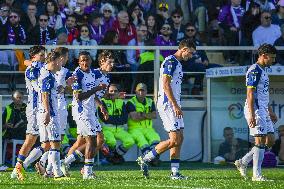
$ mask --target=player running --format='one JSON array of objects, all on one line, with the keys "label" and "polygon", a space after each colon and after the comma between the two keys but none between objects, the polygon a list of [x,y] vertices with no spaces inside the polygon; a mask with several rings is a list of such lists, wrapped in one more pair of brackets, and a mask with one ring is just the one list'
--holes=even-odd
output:
[{"label": "player running", "polygon": [[274,131],[273,122],[275,123],[277,121],[277,117],[269,105],[269,79],[268,75],[265,71],[265,67],[270,67],[275,60],[276,56],[276,51],[275,47],[269,44],[262,44],[258,49],[258,53],[259,57],[256,63],[251,66],[248,70],[246,74],[247,97],[245,103],[244,112],[248,125],[250,129],[250,135],[254,136],[255,142],[255,146],[241,159],[234,162],[241,175],[245,178],[247,178],[246,171],[248,163],[253,159],[253,174],[252,181],[270,181],[262,176],[261,170],[261,166],[264,156],[265,148],[265,144],[272,144],[274,139],[271,135],[273,135]]},{"label": "player running", "polygon": [[183,113],[181,109],[180,97],[181,91],[181,86],[183,74],[182,70],[182,66],[180,61],[187,61],[192,55],[196,48],[194,43],[187,40],[182,40],[176,53],[167,57],[162,64],[160,69],[159,88],[157,107],[158,111],[163,123],[165,129],[169,135],[169,139],[165,141],[161,141],[153,150],[148,153],[143,157],[138,157],[137,161],[141,168],[144,177],[149,178],[148,167],[148,163],[156,157],[161,154],[170,149],[171,171],[172,171],[171,176],[170,174],[171,179],[186,179],[188,178],[179,173],[180,152],[183,139],[183,130],[184,126],[183,117]]}]

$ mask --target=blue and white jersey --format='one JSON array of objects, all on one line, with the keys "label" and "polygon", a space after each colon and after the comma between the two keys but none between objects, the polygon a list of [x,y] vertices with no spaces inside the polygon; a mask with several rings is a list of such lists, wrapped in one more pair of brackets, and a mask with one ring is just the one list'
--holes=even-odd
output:
[{"label": "blue and white jersey", "polygon": [[[73,75],[72,74],[69,70],[69,69],[62,67],[60,71],[56,72],[55,77],[56,83],[58,87],[61,86],[66,87],[66,80]],[[58,93],[57,100],[58,98],[58,109],[61,110],[67,110],[67,104],[64,93]]]},{"label": "blue and white jersey", "polygon": [[[82,71],[78,66],[73,73],[73,75],[77,77],[77,81],[72,85],[72,88],[74,93],[81,92],[86,92],[97,86],[96,77],[97,72],[94,68],[89,70],[91,71],[87,72]],[[88,98],[84,100],[80,101],[76,99],[74,95],[73,94],[73,99],[72,104],[75,108],[76,112],[74,112],[74,114],[80,116],[78,117],[83,117],[87,118],[91,116],[95,116],[96,109],[95,102],[95,93]]]},{"label": "blue and white jersey", "polygon": [[269,79],[268,75],[261,66],[260,66],[256,63],[252,65],[251,65],[248,70],[246,74],[246,84],[247,88],[253,88],[255,89],[254,94],[254,100],[255,106],[257,109],[262,108],[268,108],[269,100]]},{"label": "blue and white jersey", "polygon": [[[110,80],[109,75],[107,74],[102,73],[100,69],[95,69],[96,77],[96,86],[99,86],[101,84],[107,84],[105,85],[109,86]],[[101,90],[96,92],[96,96],[100,99],[103,97],[106,91],[107,90]]]},{"label": "blue and white jersey", "polygon": [[45,63],[41,62],[34,61],[30,66],[29,65],[25,71],[25,79],[28,97],[28,101],[26,110],[28,115],[29,114],[37,111],[38,93],[39,89],[38,88],[38,78],[40,74],[40,70],[43,66],[44,64]]},{"label": "blue and white jersey", "polygon": [[55,77],[53,73],[47,69],[47,65],[45,65],[40,71],[40,75],[38,81],[39,92],[38,97],[39,95],[38,109],[40,113],[42,113],[46,110],[45,109],[43,105],[42,96],[43,93],[47,93],[49,96],[49,103],[50,113],[51,117],[57,116],[58,109],[57,96],[57,85],[55,79]]},{"label": "blue and white jersey", "polygon": [[179,106],[180,106],[181,86],[183,76],[182,67],[181,63],[172,55],[171,55],[167,57],[166,58],[162,64],[161,64],[159,81],[159,85],[158,100],[159,104],[166,105],[168,105],[169,102],[167,97],[164,91],[163,86],[163,78],[165,75],[171,78],[171,86],[174,97],[176,100]]}]

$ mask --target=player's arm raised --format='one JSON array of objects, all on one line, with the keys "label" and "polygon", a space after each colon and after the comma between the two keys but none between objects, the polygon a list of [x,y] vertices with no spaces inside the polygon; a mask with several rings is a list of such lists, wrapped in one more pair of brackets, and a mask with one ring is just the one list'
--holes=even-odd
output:
[{"label": "player's arm raised", "polygon": [[175,111],[175,116],[179,118],[181,118],[183,115],[183,113],[181,109],[178,105],[176,100],[173,94],[172,88],[170,84],[171,84],[172,77],[169,75],[165,75],[164,73],[163,80],[163,88],[166,95],[170,103],[173,107],[174,113]]}]

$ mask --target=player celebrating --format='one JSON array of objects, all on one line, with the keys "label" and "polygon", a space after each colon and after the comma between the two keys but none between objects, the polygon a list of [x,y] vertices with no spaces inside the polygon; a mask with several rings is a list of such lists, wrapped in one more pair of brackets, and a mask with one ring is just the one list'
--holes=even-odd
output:
[{"label": "player celebrating", "polygon": [[[100,103],[100,107],[102,105],[99,99],[103,96],[108,85],[109,81],[108,77],[106,75],[107,72],[111,71],[114,63],[114,59],[111,51],[104,50],[99,56],[99,60],[100,68],[102,71],[91,68],[91,58],[88,52],[84,51],[80,53],[79,58],[79,67],[75,70],[73,75],[77,78],[77,82],[73,84],[74,94],[73,101],[72,103],[73,107],[72,112],[73,118],[77,124],[77,132],[78,136],[76,142],[70,150],[69,155],[62,164],[62,169],[65,175],[68,175],[67,167],[79,154],[82,158],[82,152],[85,152],[85,163],[83,171],[83,179],[90,179],[94,178],[93,170],[92,169],[94,162],[94,156],[97,151],[98,147],[102,145],[103,141],[103,136],[101,132],[101,126],[96,116],[96,112],[95,101]],[[95,146],[95,137],[97,137],[97,143]],[[74,153],[71,153],[73,149]],[[94,147],[97,145],[96,149]]]},{"label": "player celebrating", "polygon": [[169,135],[169,139],[165,141],[161,141],[153,150],[148,153],[143,157],[138,157],[137,161],[140,166],[144,176],[148,178],[149,176],[147,163],[153,160],[153,159],[167,150],[170,149],[171,169],[171,179],[188,179],[179,173],[179,167],[180,151],[183,140],[183,130],[184,126],[183,117],[183,113],[181,109],[180,99],[182,78],[183,77],[182,66],[180,61],[185,61],[189,59],[192,55],[195,50],[195,44],[187,40],[182,40],[176,53],[167,57],[161,65],[159,83],[159,91],[158,95],[157,108],[165,129]]},{"label": "player celebrating", "polygon": [[254,136],[255,142],[255,146],[241,159],[234,162],[241,175],[246,178],[246,171],[248,163],[253,159],[253,174],[252,181],[269,181],[262,176],[261,169],[261,165],[264,157],[265,147],[265,143],[269,144],[273,143],[273,137],[270,136],[274,133],[274,129],[272,121],[276,123],[277,118],[271,107],[269,107],[269,79],[268,75],[265,71],[265,67],[270,67],[275,60],[276,55],[276,51],[275,47],[269,44],[262,44],[258,49],[258,53],[259,57],[257,63],[253,64],[248,70],[246,74],[247,97],[246,100],[244,110],[246,120],[250,129],[250,135]]},{"label": "player celebrating", "polygon": [[[24,179],[24,169],[29,165],[30,159],[26,158],[30,151],[32,147],[35,143],[39,134],[39,130],[37,121],[36,117],[37,107],[38,95],[38,91],[37,80],[39,75],[40,69],[43,66],[45,58],[45,48],[42,46],[34,46],[29,49],[29,53],[31,64],[32,65],[28,66],[25,72],[25,78],[28,97],[28,101],[26,111],[27,121],[28,121],[26,133],[26,139],[19,152],[16,165],[11,175],[11,178],[15,178],[18,176],[19,181]],[[37,148],[41,151],[43,149]]]}]

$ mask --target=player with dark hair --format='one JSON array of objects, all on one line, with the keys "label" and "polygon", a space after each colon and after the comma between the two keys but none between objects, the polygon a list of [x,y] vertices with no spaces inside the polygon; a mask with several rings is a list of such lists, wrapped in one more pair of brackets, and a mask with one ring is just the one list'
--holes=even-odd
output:
[{"label": "player with dark hair", "polygon": [[259,56],[257,61],[255,64],[251,65],[246,74],[247,95],[244,110],[245,117],[247,121],[248,125],[250,129],[250,135],[254,136],[255,142],[255,146],[241,159],[234,162],[241,175],[245,178],[247,178],[246,171],[248,163],[253,159],[253,174],[252,181],[270,181],[262,176],[261,170],[261,166],[263,161],[266,144],[269,148],[274,142],[274,128],[273,123],[277,122],[277,117],[269,105],[269,79],[268,75],[265,71],[265,68],[271,66],[275,60],[277,51],[276,51],[275,47],[269,44],[262,44],[258,49],[258,54]]},{"label": "player with dark hair", "polygon": [[[27,124],[26,137],[25,141],[20,150],[17,158],[17,162],[13,171],[10,178],[14,178],[18,177],[19,181],[24,179],[24,169],[27,168],[30,163],[30,159],[27,157],[32,147],[35,143],[39,134],[39,129],[36,116],[37,111],[38,91],[37,81],[41,67],[44,65],[45,57],[45,48],[42,46],[34,46],[29,49],[30,60],[27,61],[32,65],[28,66],[25,72],[25,78],[28,97],[28,101],[26,110],[26,114],[28,123]],[[39,146],[38,151],[43,151]]]},{"label": "player with dark hair", "polygon": [[172,172],[170,176],[173,180],[180,179],[186,179],[188,178],[179,173],[180,152],[183,139],[183,132],[184,126],[183,117],[183,113],[181,109],[180,97],[181,93],[181,86],[183,74],[182,69],[182,65],[179,61],[185,61],[189,59],[192,55],[196,48],[194,43],[190,41],[185,39],[180,42],[179,47],[175,54],[169,56],[165,59],[160,68],[159,89],[157,105],[157,108],[165,129],[169,135],[169,139],[162,141],[153,149],[143,157],[138,157],[137,161],[140,166],[144,176],[147,178],[149,177],[148,168],[148,163],[161,154],[170,149],[171,170]]},{"label": "player with dark hair", "polygon": [[79,53],[79,66],[75,70],[73,74],[78,80],[73,85],[72,115],[77,124],[77,133],[78,135],[77,140],[68,152],[68,156],[62,161],[62,165],[61,167],[65,175],[69,175],[68,170],[69,165],[78,158],[83,157],[83,152],[85,155],[85,164],[82,171],[83,175],[83,179],[94,179],[94,174],[92,169],[94,162],[94,157],[103,144],[104,140],[101,126],[96,116],[96,110],[95,103],[99,106],[106,119],[108,115],[100,100],[102,98],[109,83],[109,76],[106,74],[111,71],[114,65],[114,58],[112,52],[108,50],[104,50],[99,56],[98,60],[100,68],[96,69],[91,68],[91,58],[88,52],[84,51]]}]

